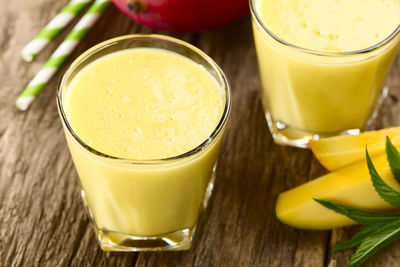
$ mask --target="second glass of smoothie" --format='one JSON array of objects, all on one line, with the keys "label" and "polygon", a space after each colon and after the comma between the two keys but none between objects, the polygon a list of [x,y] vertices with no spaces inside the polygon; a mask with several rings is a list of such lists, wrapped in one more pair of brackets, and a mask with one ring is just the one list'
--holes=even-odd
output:
[{"label": "second glass of smoothie", "polygon": [[275,142],[300,147],[307,147],[309,139],[313,139],[342,134],[357,134],[364,128],[378,107],[380,97],[386,93],[385,80],[398,48],[400,39],[400,2],[396,0],[377,1],[373,0],[338,1],[330,0],[306,0],[302,1],[292,0],[251,0],[254,36],[262,85],[261,96],[267,120]]},{"label": "second glass of smoothie", "polygon": [[71,155],[78,173],[82,197],[92,220],[102,249],[117,251],[161,250],[181,250],[190,248],[195,230],[202,212],[205,208],[212,191],[218,152],[231,105],[230,89],[228,81],[218,66],[204,53],[187,43],[170,37],[157,35],[130,35],[109,40],[90,49],[78,58],[67,71],[62,80],[57,93],[57,103]]}]

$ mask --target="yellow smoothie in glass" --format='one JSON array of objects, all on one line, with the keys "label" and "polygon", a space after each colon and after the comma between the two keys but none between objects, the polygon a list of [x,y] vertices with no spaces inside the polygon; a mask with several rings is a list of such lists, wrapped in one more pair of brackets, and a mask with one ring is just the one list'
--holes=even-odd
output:
[{"label": "yellow smoothie in glass", "polygon": [[396,0],[282,0],[252,0],[254,37],[256,45],[262,84],[262,99],[272,132],[277,136],[282,135],[287,139],[310,138],[314,135],[326,136],[364,127],[372,112],[377,99],[380,95],[388,72],[398,47],[400,38],[398,31],[400,23],[400,1]]},{"label": "yellow smoothie in glass", "polygon": [[[69,126],[82,143],[75,141],[70,132],[66,131],[67,140],[79,177],[85,203],[94,221],[101,243],[107,234],[107,244],[124,242],[121,236],[146,237],[154,237],[187,229],[191,231],[196,224],[201,210],[205,204],[206,192],[215,164],[223,130],[210,140],[212,135],[221,121],[226,109],[226,91],[203,66],[182,55],[161,48],[130,48],[107,54],[96,59],[85,66],[71,79],[62,95],[62,105]],[[189,152],[190,155],[176,159],[169,159]],[[196,153],[190,153],[197,147],[202,147]],[[206,147],[201,146],[205,141],[210,142]],[[91,149],[82,148],[83,143]]]},{"label": "yellow smoothie in glass", "polygon": [[78,74],[70,84],[65,100],[65,110],[69,121],[76,134],[86,143],[93,148],[101,152],[118,158],[148,160],[169,158],[183,154],[197,147],[209,137],[216,127],[222,115],[225,103],[220,90],[215,81],[201,66],[182,56],[172,52],[154,48],[137,48],[112,53],[101,58],[87,66]]}]

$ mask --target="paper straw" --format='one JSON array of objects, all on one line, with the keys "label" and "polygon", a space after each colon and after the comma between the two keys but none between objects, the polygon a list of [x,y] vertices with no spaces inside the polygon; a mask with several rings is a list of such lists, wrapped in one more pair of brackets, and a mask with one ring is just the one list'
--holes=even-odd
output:
[{"label": "paper straw", "polygon": [[91,0],[71,0],[61,11],[57,16],[53,18],[43,30],[21,51],[21,56],[24,60],[29,62],[33,60],[47,44],[57,36],[77,15],[88,5]]},{"label": "paper straw", "polygon": [[28,85],[16,101],[17,108],[23,111],[26,110],[34,99],[41,91],[56,72],[62,65],[68,57],[94,24],[109,5],[111,0],[96,0],[87,11],[85,14],[57,49],[51,56],[44,66]]}]

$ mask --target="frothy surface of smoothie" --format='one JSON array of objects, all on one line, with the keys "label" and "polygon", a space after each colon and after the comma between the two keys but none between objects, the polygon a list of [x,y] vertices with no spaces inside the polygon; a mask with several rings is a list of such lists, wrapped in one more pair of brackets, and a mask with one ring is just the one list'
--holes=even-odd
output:
[{"label": "frothy surface of smoothie", "polygon": [[193,61],[175,53],[155,48],[137,48],[119,51],[100,58],[91,63],[79,72],[70,84],[64,103],[67,116],[72,128],[81,139],[95,149],[105,154],[117,157],[131,159],[160,159],[176,156],[192,150],[206,140],[215,129],[222,116],[224,105],[224,101],[217,83],[205,69]]},{"label": "frothy surface of smoothie", "polygon": [[258,0],[256,3],[256,8],[262,21],[270,31],[281,39],[287,42],[303,48],[319,51],[328,52],[346,52],[364,49],[375,45],[387,38],[400,24],[400,0]]}]

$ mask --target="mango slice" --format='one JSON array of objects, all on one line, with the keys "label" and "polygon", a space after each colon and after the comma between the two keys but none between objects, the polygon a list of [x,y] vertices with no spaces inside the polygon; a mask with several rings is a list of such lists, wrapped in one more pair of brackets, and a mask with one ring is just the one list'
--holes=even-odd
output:
[{"label": "mango slice", "polygon": [[[286,224],[299,228],[312,229],[330,229],[354,224],[355,222],[350,219],[331,210],[326,208],[313,200],[314,198],[331,201],[336,203],[367,210],[381,211],[394,210],[395,208],[387,203],[378,195],[373,186],[367,166],[366,159],[349,166],[330,173],[285,192],[281,193],[277,199],[276,208],[276,214],[279,220]],[[400,191],[400,187],[395,180],[392,174],[385,155],[387,154],[383,153],[371,158],[378,172],[384,181],[395,189]]]},{"label": "mango slice", "polygon": [[368,151],[371,156],[386,152],[385,149],[386,136],[388,136],[396,147],[400,147],[400,127],[395,127],[391,128],[388,128],[377,131],[372,131],[366,132],[356,135],[337,136],[318,140],[310,140],[310,147],[316,157],[325,168],[331,171],[339,169],[359,161],[364,160],[365,162],[365,149],[368,145]]}]

